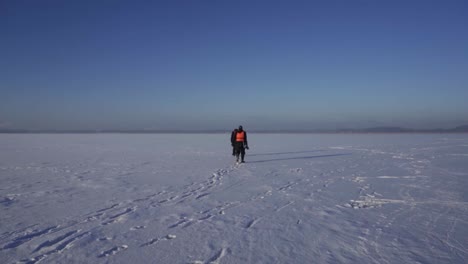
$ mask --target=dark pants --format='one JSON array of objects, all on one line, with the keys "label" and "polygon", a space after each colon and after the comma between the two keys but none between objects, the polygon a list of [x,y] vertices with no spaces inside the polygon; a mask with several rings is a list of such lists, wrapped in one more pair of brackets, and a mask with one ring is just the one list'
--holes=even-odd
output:
[{"label": "dark pants", "polygon": [[245,153],[244,143],[242,142],[235,142],[234,147],[235,151],[235,155],[237,159],[238,160],[239,160],[239,156],[241,157],[241,161],[244,161]]}]

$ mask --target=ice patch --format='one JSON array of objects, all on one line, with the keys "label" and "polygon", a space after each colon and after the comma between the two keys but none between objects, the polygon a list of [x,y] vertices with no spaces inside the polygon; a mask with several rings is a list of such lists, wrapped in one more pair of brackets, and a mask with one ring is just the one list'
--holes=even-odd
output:
[{"label": "ice patch", "polygon": [[118,253],[123,250],[127,249],[128,247],[128,245],[120,245],[122,246],[117,246],[105,251],[102,251],[100,255],[99,254],[99,258],[106,257],[117,254]]},{"label": "ice patch", "polygon": [[360,183],[364,182],[367,177],[356,177],[351,180],[354,182]]},{"label": "ice patch", "polygon": [[405,201],[401,200],[381,199],[367,199],[363,200],[350,200],[350,201],[349,205],[353,208],[355,209],[370,208],[379,207],[385,204],[392,203],[405,203]]},{"label": "ice patch", "polygon": [[425,178],[428,176],[423,176],[419,175],[417,176],[378,176],[375,178],[382,179],[412,179],[421,178]]}]

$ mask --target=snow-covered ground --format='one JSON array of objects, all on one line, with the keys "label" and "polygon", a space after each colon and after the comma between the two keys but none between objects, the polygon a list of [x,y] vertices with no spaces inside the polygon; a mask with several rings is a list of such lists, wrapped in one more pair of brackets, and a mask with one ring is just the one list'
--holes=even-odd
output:
[{"label": "snow-covered ground", "polygon": [[251,133],[245,164],[235,165],[229,142],[230,134],[205,135],[67,134],[0,134],[0,263],[292,263],[468,263],[468,134],[392,135],[272,135]]}]

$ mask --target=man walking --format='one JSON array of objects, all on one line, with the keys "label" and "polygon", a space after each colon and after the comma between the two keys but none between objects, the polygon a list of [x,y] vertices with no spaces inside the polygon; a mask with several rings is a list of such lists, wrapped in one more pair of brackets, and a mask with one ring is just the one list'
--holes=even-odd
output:
[{"label": "man walking", "polygon": [[239,162],[239,158],[241,158],[241,163],[244,163],[245,151],[245,149],[249,149],[248,144],[246,131],[244,131],[242,126],[240,126],[235,134],[235,139],[234,146],[235,150],[236,162]]}]

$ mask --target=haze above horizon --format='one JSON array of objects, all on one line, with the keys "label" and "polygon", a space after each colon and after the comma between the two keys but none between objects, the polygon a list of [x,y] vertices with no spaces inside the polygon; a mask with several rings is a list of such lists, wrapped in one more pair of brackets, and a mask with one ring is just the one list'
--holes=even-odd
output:
[{"label": "haze above horizon", "polygon": [[227,130],[242,124],[248,130],[293,129],[328,129],[394,126],[419,129],[448,128],[468,124],[468,33],[468,1],[338,1],[1,1],[0,6],[0,92],[0,129],[65,130]]}]

